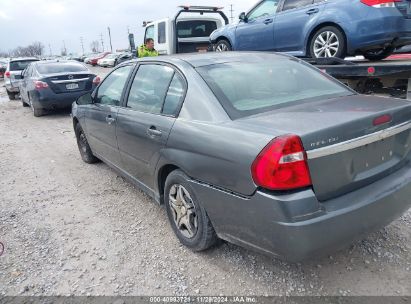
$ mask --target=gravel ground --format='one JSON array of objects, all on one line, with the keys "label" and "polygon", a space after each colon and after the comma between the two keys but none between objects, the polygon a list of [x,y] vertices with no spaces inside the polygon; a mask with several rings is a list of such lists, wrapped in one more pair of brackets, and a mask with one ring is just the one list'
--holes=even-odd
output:
[{"label": "gravel ground", "polygon": [[[57,113],[39,118],[33,117],[30,108],[23,108],[20,101],[8,101],[3,85],[0,80],[0,240],[5,246],[4,255],[0,257],[0,295],[222,295],[411,295],[411,211],[391,225],[344,250],[327,257],[297,264],[291,264],[225,243],[215,249],[202,253],[194,253],[180,245],[168,224],[166,211],[104,164],[88,165],[82,162],[77,149],[69,113]],[[102,76],[109,69],[94,69]]]}]

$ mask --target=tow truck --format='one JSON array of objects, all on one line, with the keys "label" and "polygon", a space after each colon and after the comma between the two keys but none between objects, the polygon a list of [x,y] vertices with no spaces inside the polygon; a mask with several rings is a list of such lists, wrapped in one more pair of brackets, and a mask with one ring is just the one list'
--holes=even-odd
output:
[{"label": "tow truck", "polygon": [[177,14],[172,18],[166,18],[154,21],[144,21],[143,26],[145,30],[144,42],[148,38],[154,39],[156,49],[160,55],[168,55],[181,53],[202,52],[208,51],[209,45],[209,35],[216,29],[228,24],[229,20],[222,10],[224,7],[206,6],[180,6]]}]

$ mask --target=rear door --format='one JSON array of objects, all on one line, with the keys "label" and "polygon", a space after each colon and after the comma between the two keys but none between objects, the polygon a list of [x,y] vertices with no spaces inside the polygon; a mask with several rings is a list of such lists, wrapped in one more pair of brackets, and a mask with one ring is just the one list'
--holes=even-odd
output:
[{"label": "rear door", "polygon": [[123,164],[123,168],[133,177],[142,183],[148,188],[153,189],[155,167],[158,161],[161,149],[165,146],[178,111],[184,98],[186,85],[183,77],[172,66],[150,63],[145,64],[141,64],[131,83],[125,106],[119,109],[118,115],[117,136],[119,148]]},{"label": "rear door", "polygon": [[326,3],[326,1],[314,3],[314,0],[284,0],[281,7],[281,11],[277,13],[274,28],[275,50],[282,52],[297,51],[302,52],[305,48],[305,43],[307,36],[311,29],[315,27]]},{"label": "rear door", "polygon": [[117,114],[126,84],[129,76],[132,69],[132,65],[127,65],[114,70],[110,75],[106,77],[97,90],[94,97],[94,103],[88,107],[85,120],[87,133],[88,141],[93,151],[105,160],[119,167],[121,162],[117,144],[116,136]]},{"label": "rear door", "polygon": [[274,21],[280,0],[265,0],[261,2],[247,14],[248,21],[240,21],[236,29],[235,38],[235,50],[254,51],[259,51],[274,50]]}]

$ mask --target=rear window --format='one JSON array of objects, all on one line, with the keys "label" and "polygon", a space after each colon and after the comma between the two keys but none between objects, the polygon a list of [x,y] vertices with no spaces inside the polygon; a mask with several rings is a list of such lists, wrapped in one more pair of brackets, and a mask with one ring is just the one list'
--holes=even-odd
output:
[{"label": "rear window", "polygon": [[37,69],[40,74],[47,74],[64,73],[68,73],[83,72],[88,71],[87,68],[80,64],[72,63],[48,63],[46,64],[39,64],[37,65]]},{"label": "rear window", "polygon": [[233,119],[264,112],[305,102],[312,102],[328,98],[352,95],[354,93],[342,84],[304,63],[301,63],[293,59],[287,60],[280,60],[276,60],[260,62],[237,62],[213,65],[197,68],[197,70],[207,83],[213,92],[222,104],[229,116]]},{"label": "rear window", "polygon": [[192,21],[178,21],[177,26],[178,38],[189,38],[202,37],[206,37],[210,36],[213,31],[217,29],[217,22],[215,21],[199,20],[194,20]]},{"label": "rear window", "polygon": [[25,69],[31,62],[36,61],[34,60],[26,60],[24,61],[16,61],[10,62],[10,71],[21,71]]}]

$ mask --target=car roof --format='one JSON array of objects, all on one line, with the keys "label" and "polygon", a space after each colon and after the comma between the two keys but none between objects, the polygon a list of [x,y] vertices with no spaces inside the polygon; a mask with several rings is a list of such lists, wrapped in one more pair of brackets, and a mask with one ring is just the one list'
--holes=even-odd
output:
[{"label": "car roof", "polygon": [[168,56],[150,57],[139,59],[133,60],[133,62],[156,61],[164,61],[172,63],[176,63],[176,61],[181,60],[186,62],[195,68],[199,67],[225,63],[236,62],[259,62],[267,60],[279,60],[290,59],[299,60],[289,55],[270,52],[208,52],[206,53],[200,53],[180,54]]},{"label": "car roof", "polygon": [[34,61],[39,61],[39,59],[34,57],[20,57],[18,58],[14,58],[10,59],[10,62],[27,61],[31,60]]}]

